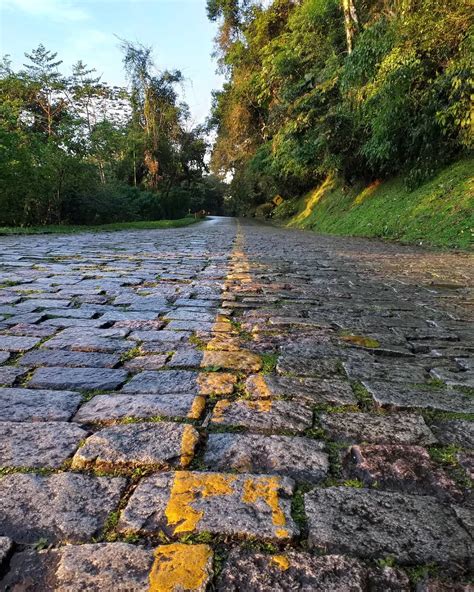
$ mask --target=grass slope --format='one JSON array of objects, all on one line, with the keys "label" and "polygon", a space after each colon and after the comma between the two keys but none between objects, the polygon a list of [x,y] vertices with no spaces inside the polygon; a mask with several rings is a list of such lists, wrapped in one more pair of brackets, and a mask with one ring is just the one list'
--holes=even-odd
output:
[{"label": "grass slope", "polygon": [[106,224],[93,226],[73,225],[54,225],[30,227],[0,227],[0,235],[33,234],[45,234],[91,232],[96,232],[144,229],[162,229],[182,227],[192,224],[199,221],[193,217],[187,217],[182,219],[170,220],[148,221],[142,221],[118,223]]},{"label": "grass slope", "polygon": [[365,188],[349,189],[336,179],[328,178],[322,185],[299,200],[297,213],[285,223],[289,226],[309,229],[319,232],[343,235],[387,238],[409,243],[421,243],[436,246],[467,249],[471,244],[474,234],[474,158],[459,161],[442,170],[437,176],[411,192],[406,191],[402,177],[381,183],[375,183]]}]

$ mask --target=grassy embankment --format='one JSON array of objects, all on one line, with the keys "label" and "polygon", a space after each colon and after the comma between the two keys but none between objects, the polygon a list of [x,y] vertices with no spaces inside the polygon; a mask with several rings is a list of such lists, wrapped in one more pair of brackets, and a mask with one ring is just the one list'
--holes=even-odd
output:
[{"label": "grassy embankment", "polygon": [[117,223],[90,226],[76,225],[53,225],[25,227],[0,227],[0,235],[33,234],[44,234],[92,232],[116,231],[125,230],[156,229],[163,229],[184,227],[200,220],[193,217],[187,217],[174,220],[144,221]]},{"label": "grassy embankment", "polygon": [[[474,158],[468,158],[446,167],[433,178],[411,192],[407,190],[401,177],[381,183],[376,182],[367,187],[346,188],[338,179],[329,178],[320,186],[300,199],[294,204],[292,217],[281,220],[286,226],[308,229],[318,232],[342,235],[386,238],[408,243],[415,243],[442,247],[466,249],[473,245],[474,227]],[[285,203],[273,212],[276,219],[284,213],[284,208],[292,207]]]}]

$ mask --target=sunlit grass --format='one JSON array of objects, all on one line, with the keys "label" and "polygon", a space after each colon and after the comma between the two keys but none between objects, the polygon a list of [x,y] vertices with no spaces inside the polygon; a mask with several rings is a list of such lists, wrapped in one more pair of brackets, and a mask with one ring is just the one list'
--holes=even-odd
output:
[{"label": "sunlit grass", "polygon": [[316,206],[323,198],[326,194],[334,188],[334,177],[330,174],[321,185],[309,193],[305,198],[305,205],[303,210],[292,220],[290,225],[298,226],[300,224],[305,222],[311,215]]},{"label": "sunlit grass", "polygon": [[71,233],[92,232],[101,232],[127,230],[163,229],[183,227],[194,223],[198,221],[193,216],[174,220],[144,221],[128,222],[86,226],[87,225],[52,225],[24,227],[0,227],[0,235],[15,235],[19,234],[23,235],[30,234],[51,234],[62,233],[67,234]]},{"label": "sunlit grass", "polygon": [[[411,192],[406,189],[403,177],[366,187],[344,188],[340,182],[329,188],[324,184],[300,200],[299,213],[288,221],[288,225],[310,229],[319,232],[342,235],[388,238],[410,243],[417,243],[445,247],[468,248],[473,245],[474,229],[474,158],[461,160],[447,167],[436,176]],[[315,201],[311,198],[322,189],[322,196]]]}]

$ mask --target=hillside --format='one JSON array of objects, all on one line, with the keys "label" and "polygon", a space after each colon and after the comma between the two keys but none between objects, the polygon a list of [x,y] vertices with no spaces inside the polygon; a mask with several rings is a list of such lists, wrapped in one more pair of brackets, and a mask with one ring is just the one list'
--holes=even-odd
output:
[{"label": "hillside", "polygon": [[412,191],[408,191],[401,177],[382,183],[376,182],[368,186],[348,188],[341,180],[330,177],[323,183],[297,201],[286,202],[274,210],[273,217],[288,226],[297,227],[330,234],[387,238],[409,243],[420,243],[436,246],[467,249],[472,243],[474,228],[474,159],[468,158],[446,167],[432,179]]}]

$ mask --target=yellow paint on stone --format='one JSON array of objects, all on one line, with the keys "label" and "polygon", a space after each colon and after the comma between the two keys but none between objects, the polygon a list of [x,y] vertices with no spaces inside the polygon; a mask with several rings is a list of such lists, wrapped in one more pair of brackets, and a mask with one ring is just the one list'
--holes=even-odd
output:
[{"label": "yellow paint on stone", "polygon": [[265,377],[261,374],[257,374],[250,377],[247,382],[249,391],[252,396],[259,399],[262,398],[266,399],[271,397],[272,394],[266,382]]},{"label": "yellow paint on stone", "polygon": [[233,374],[229,373],[223,373],[215,372],[213,373],[200,373],[197,380],[198,381],[199,393],[202,395],[208,395],[212,394],[221,395],[228,395],[232,394],[235,385],[237,381],[237,377]]},{"label": "yellow paint on stone", "polygon": [[258,412],[265,413],[270,411],[272,406],[272,399],[261,399],[263,400],[250,401],[246,400],[244,402],[249,409],[253,410]]},{"label": "yellow paint on stone", "polygon": [[211,351],[240,351],[240,343],[237,337],[229,337],[228,334],[222,334],[222,333],[215,336],[208,342],[206,346],[206,350]]},{"label": "yellow paint on stone", "polygon": [[234,273],[236,274],[231,274],[227,276],[228,281],[229,280],[238,280],[239,283],[251,283],[252,281],[251,277],[246,273]]},{"label": "yellow paint on stone", "polygon": [[212,562],[212,549],[207,545],[188,545],[177,543],[157,547],[155,551],[155,559],[149,577],[149,592],[182,592],[203,591],[211,576]]},{"label": "yellow paint on stone", "polygon": [[169,526],[174,526],[174,534],[189,532],[194,532],[197,526],[204,515],[203,511],[197,510],[191,505],[198,497],[207,497],[229,495],[233,493],[233,489],[232,485],[236,478],[234,475],[211,473],[200,473],[184,471],[179,471],[175,473],[168,503],[165,511],[165,515]]},{"label": "yellow paint on stone", "polygon": [[213,422],[220,423],[223,421],[223,415],[226,409],[230,406],[231,402],[227,399],[223,399],[223,400],[217,402],[214,408],[212,419]]},{"label": "yellow paint on stone", "polygon": [[194,399],[189,412],[187,416],[190,419],[199,419],[204,411],[206,403],[206,400],[204,396],[198,395]]},{"label": "yellow paint on stone", "polygon": [[234,330],[233,329],[232,325],[229,323],[216,321],[213,325],[211,330],[212,332],[221,333],[230,333]]},{"label": "yellow paint on stone", "polygon": [[195,447],[199,439],[199,434],[193,427],[185,424],[181,444],[181,452],[180,463],[183,468],[188,466],[192,460],[194,455]]},{"label": "yellow paint on stone", "polygon": [[275,532],[277,538],[285,538],[289,536],[288,530],[283,528],[286,524],[286,518],[280,506],[278,492],[280,488],[280,479],[277,477],[248,477],[244,483],[242,501],[248,504],[254,504],[260,500],[266,503],[271,510],[272,514],[272,519],[273,525],[278,527]]},{"label": "yellow paint on stone", "polygon": [[262,362],[259,356],[251,352],[243,350],[233,352],[221,351],[205,351],[201,363],[201,367],[219,366],[219,367],[250,372],[258,372],[262,367]]},{"label": "yellow paint on stone", "polygon": [[275,555],[271,556],[271,562],[278,566],[282,571],[286,571],[290,566],[290,562],[288,558],[284,555]]}]

